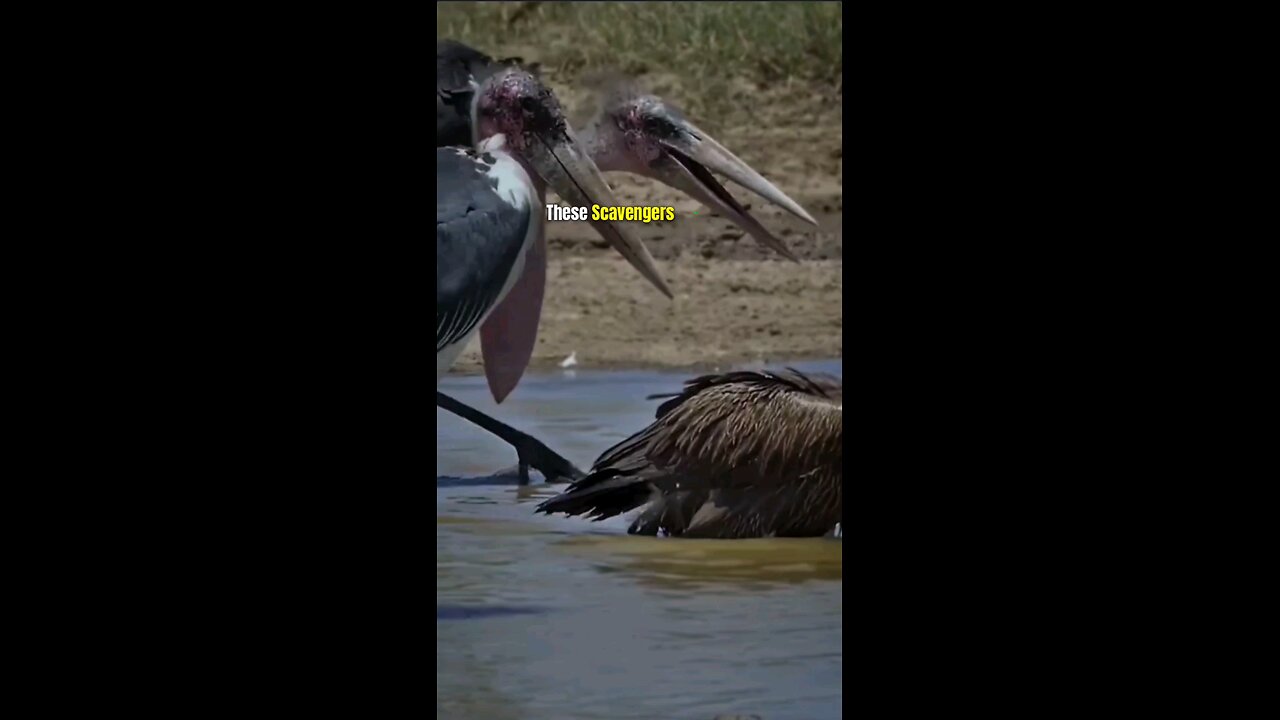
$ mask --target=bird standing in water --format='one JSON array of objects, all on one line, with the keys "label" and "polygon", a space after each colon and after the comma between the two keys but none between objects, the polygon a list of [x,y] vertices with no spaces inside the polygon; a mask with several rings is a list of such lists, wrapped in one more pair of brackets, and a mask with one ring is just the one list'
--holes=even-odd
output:
[{"label": "bird standing in water", "polygon": [[[563,198],[580,205],[617,206],[615,197],[591,159],[583,152],[554,94],[532,75],[517,68],[508,68],[487,77],[470,96],[473,132],[478,140],[477,148],[441,147],[436,150],[437,235],[436,258],[437,382],[448,371],[472,337],[479,333],[486,379],[496,402],[500,402],[513,390],[526,369],[534,347],[545,289],[546,251],[543,208],[548,184]],[[437,405],[488,429],[514,445],[520,457],[521,480],[527,482],[527,469],[531,464],[549,477],[579,478],[582,473],[543,444],[437,391]],[[606,241],[669,299],[671,294],[643,243],[625,225],[604,221],[591,221]]]}]

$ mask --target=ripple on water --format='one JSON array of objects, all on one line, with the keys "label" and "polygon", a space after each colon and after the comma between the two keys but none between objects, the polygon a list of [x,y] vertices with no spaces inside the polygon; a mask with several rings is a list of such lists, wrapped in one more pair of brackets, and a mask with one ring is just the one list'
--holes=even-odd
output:
[{"label": "ripple on water", "polygon": [[464,620],[523,615],[533,615],[547,612],[545,608],[512,606],[490,606],[478,605],[466,606],[437,604],[437,620]]},{"label": "ripple on water", "polygon": [[702,587],[736,585],[742,588],[765,588],[772,584],[793,584],[811,581],[840,581],[842,577],[842,542],[822,539],[697,540],[609,535],[576,535],[557,541],[554,545],[566,552],[595,560],[595,566],[608,572],[624,572],[640,582],[671,590],[694,590]]}]

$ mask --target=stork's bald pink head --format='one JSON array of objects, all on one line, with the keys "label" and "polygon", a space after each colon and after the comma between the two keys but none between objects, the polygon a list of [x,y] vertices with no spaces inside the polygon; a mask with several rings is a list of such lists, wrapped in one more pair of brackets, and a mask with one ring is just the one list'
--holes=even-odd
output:
[{"label": "stork's bald pink head", "polygon": [[539,137],[550,142],[562,141],[566,136],[567,125],[562,108],[554,93],[532,74],[517,68],[508,68],[492,76],[479,88],[474,105],[476,142],[500,133],[506,136],[508,145],[512,150],[519,151],[526,149]]},{"label": "stork's bald pink head", "polygon": [[639,96],[617,102],[610,114],[629,153],[640,162],[650,165],[658,161],[667,151],[666,145],[684,141],[682,134],[690,127],[678,110],[663,103],[659,98],[652,96]]}]

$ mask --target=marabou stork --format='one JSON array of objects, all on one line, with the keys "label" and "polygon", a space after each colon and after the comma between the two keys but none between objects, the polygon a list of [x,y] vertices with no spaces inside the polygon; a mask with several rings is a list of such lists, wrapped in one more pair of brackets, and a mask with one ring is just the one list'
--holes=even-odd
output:
[{"label": "marabou stork", "polygon": [[[619,205],[599,171],[582,150],[553,93],[527,71],[508,66],[490,74],[470,94],[471,125],[477,148],[447,147],[436,150],[437,234],[437,382],[447,372],[472,336],[479,330],[485,375],[496,402],[501,402],[516,386],[532,354],[543,297],[546,266],[546,252],[543,222],[546,185],[550,184],[563,199],[577,205]],[[539,442],[437,392],[437,405],[485,427],[514,445],[520,457],[521,481],[527,481],[527,465],[532,465],[548,476],[581,477],[581,472]],[[672,296],[646,248],[625,226],[604,221],[592,222],[605,239],[665,295]]]},{"label": "marabou stork", "polygon": [[602,453],[587,476],[538,506],[538,512],[583,515],[600,521],[648,504],[627,530],[630,534],[709,538],[806,537],[827,535],[842,521],[842,380],[825,374],[807,374],[789,369],[782,372],[735,372],[702,376],[687,382],[684,391],[671,397],[657,409],[655,423]]},{"label": "marabou stork", "polygon": [[[605,172],[628,172],[655,179],[713,208],[767,246],[791,260],[797,260],[785,243],[766,229],[713,177],[711,170],[721,174],[811,224],[818,225],[807,211],[662,99],[642,91],[637,85],[620,77],[605,85],[599,110],[578,135],[598,169]],[[521,64],[521,58],[496,59],[454,40],[437,40],[437,146],[470,144],[470,118],[465,109],[471,81],[479,81],[508,66]]]}]

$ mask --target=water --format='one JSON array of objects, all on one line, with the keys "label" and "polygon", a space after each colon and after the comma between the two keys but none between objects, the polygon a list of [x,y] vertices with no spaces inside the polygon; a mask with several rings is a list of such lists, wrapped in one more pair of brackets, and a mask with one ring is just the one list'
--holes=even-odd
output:
[{"label": "water", "polygon": [[[840,718],[842,695],[842,542],[829,539],[690,540],[626,536],[630,516],[598,522],[533,514],[533,507],[563,485],[517,487],[509,481],[484,476],[515,464],[515,451],[477,427],[437,408],[437,718],[710,720],[718,715],[756,715],[765,720]],[[527,376],[503,406],[494,406],[481,377],[448,377],[437,386],[443,392],[535,436],[584,469],[607,447],[647,425],[660,401],[644,400],[647,394],[677,391],[690,373],[578,371]],[[798,369],[842,373],[841,361],[790,363]]]}]

